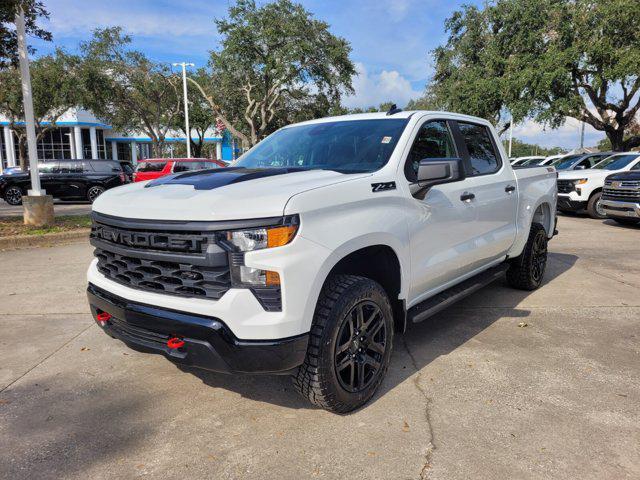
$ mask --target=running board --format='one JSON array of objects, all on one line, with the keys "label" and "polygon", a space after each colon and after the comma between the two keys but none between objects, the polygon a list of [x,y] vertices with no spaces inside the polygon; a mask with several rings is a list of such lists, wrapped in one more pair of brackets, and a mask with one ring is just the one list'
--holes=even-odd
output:
[{"label": "running board", "polygon": [[410,308],[407,313],[408,319],[414,323],[420,322],[428,318],[478,290],[483,287],[493,282],[502,276],[510,266],[506,262],[482,272]]}]

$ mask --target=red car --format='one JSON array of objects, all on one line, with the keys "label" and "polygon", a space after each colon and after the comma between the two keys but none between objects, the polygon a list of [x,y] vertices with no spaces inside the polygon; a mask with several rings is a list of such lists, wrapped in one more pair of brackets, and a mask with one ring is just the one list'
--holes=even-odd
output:
[{"label": "red car", "polygon": [[165,176],[174,173],[208,169],[225,168],[227,164],[219,160],[199,158],[162,158],[160,159],[148,159],[138,162],[135,172],[133,175],[133,181],[136,182],[151,180]]}]

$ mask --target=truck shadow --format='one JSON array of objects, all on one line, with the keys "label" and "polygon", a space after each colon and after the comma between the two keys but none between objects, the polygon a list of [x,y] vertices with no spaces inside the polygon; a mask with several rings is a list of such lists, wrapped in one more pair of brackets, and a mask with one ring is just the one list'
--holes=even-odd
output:
[{"label": "truck shadow", "polygon": [[[531,311],[517,306],[534,292],[511,289],[504,280],[499,280],[480,290],[458,304],[450,307],[421,323],[409,325],[404,335],[396,335],[393,354],[387,375],[380,388],[368,405],[373,403],[420,370],[441,356],[447,355],[476,336],[502,318],[526,319]],[[178,366],[182,370],[192,374],[209,386],[233,391],[244,397],[262,402],[266,402],[293,409],[311,409],[315,408],[297,394],[288,376],[251,375],[243,376],[231,376]],[[544,284],[540,288],[552,288],[555,279],[573,267],[578,257],[574,255],[555,253],[550,253]]]}]

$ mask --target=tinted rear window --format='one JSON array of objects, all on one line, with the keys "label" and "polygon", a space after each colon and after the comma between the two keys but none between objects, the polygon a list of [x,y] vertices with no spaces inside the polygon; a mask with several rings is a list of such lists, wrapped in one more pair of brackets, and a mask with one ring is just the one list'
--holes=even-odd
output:
[{"label": "tinted rear window", "polygon": [[206,169],[219,168],[216,164],[212,162],[192,161],[181,161],[176,163],[175,161],[173,171],[174,173],[191,171],[202,170]]},{"label": "tinted rear window", "polygon": [[107,161],[95,161],[90,163],[93,168],[95,172],[102,173],[120,172],[122,170],[119,163]]},{"label": "tinted rear window", "polygon": [[161,172],[166,166],[167,162],[139,162],[136,171],[139,172]]}]

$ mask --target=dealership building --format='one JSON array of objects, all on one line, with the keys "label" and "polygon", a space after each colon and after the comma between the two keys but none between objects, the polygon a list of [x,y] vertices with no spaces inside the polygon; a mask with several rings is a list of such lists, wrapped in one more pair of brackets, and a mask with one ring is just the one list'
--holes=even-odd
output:
[{"label": "dealership building", "polygon": [[[38,156],[39,160],[62,159],[113,159],[130,161],[134,164],[141,159],[149,158],[151,154],[151,138],[143,134],[123,134],[113,130],[111,126],[100,121],[90,111],[79,109],[71,109],[56,121],[56,127],[49,130],[38,143]],[[0,160],[3,168],[19,165],[19,155],[18,138],[9,126],[10,123],[7,118],[0,115]],[[204,143],[215,145],[216,158],[228,161],[233,160],[235,143],[227,131],[222,134],[212,129],[205,133]],[[166,139],[168,154],[172,156],[176,144],[185,143],[186,137],[182,131],[168,131]]]}]

